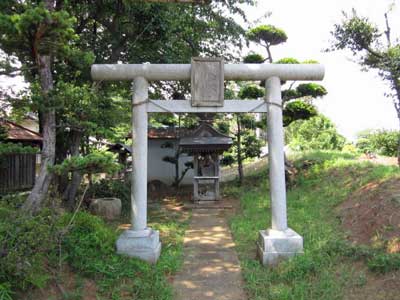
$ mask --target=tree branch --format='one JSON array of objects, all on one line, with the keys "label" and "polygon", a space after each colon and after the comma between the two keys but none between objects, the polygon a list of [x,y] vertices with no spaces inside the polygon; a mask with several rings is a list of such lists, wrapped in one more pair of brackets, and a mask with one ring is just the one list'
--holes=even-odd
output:
[{"label": "tree branch", "polygon": [[388,14],[386,13],[384,14],[385,18],[386,28],[385,34],[387,39],[388,46],[390,49],[391,45],[391,29],[389,25],[388,16]]}]

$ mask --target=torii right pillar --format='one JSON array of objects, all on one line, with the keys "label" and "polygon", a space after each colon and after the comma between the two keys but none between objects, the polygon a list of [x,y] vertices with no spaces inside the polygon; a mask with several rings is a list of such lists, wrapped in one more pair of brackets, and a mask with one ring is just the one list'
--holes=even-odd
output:
[{"label": "torii right pillar", "polygon": [[282,108],[281,85],[281,81],[279,77],[270,77],[266,82],[266,100],[268,108],[267,115],[268,152],[269,162],[270,197],[271,201],[271,229],[263,230],[259,231],[258,248],[258,255],[263,265],[270,266],[276,265],[280,260],[303,253],[303,238],[298,234],[287,226],[286,190],[285,177],[284,148],[283,113]]}]

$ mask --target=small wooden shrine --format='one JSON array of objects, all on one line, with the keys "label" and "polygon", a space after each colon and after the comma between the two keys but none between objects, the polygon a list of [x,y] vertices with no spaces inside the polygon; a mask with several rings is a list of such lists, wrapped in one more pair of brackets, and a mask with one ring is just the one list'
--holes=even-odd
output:
[{"label": "small wooden shrine", "polygon": [[193,155],[194,173],[193,183],[194,187],[194,201],[215,201],[220,199],[219,185],[220,181],[220,155],[225,151],[229,149],[232,144],[232,138],[219,132],[210,125],[204,122],[188,136],[182,137],[179,144],[181,151]]}]

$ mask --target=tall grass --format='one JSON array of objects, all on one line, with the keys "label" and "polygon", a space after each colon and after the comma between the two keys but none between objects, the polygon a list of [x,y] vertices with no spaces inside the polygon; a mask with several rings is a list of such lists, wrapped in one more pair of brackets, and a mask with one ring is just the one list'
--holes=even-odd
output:
[{"label": "tall grass", "polygon": [[[243,188],[232,185],[226,186],[224,192],[240,198],[241,209],[239,213],[230,219],[230,223],[243,271],[246,287],[251,299],[342,299],[346,287],[363,283],[363,276],[354,269],[352,262],[356,259],[363,259],[371,266],[376,265],[391,266],[390,270],[400,268],[396,256],[390,257],[375,250],[352,246],[346,242],[344,233],[340,230],[339,221],[335,214],[335,207],[342,202],[355,190],[373,180],[381,180],[400,175],[398,167],[379,166],[355,161],[352,154],[329,152],[318,152],[296,157],[295,165],[303,169],[297,177],[293,187],[288,191],[288,222],[290,227],[304,237],[304,254],[282,263],[274,269],[262,267],[255,256],[258,231],[270,227],[270,202],[268,192],[267,172],[263,171],[248,178]],[[378,267],[381,272],[385,268]]]}]

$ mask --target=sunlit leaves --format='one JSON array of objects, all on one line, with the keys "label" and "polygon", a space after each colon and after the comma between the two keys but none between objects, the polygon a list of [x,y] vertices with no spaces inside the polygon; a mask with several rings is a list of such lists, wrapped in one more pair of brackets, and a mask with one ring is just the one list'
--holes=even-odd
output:
[{"label": "sunlit leaves", "polygon": [[261,25],[259,26],[254,28],[250,30],[247,34],[247,38],[252,41],[257,43],[271,45],[277,45],[286,42],[287,38],[286,34],[283,30],[272,25]]}]

